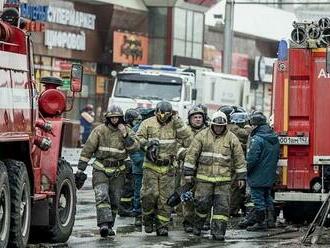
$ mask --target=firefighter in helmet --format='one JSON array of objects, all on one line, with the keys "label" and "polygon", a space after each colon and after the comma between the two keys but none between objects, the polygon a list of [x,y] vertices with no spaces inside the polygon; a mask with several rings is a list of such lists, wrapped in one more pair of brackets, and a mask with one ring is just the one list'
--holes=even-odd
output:
[{"label": "firefighter in helmet", "polygon": [[184,165],[184,174],[186,182],[195,181],[195,202],[194,235],[201,235],[201,230],[207,216],[210,208],[213,207],[213,214],[211,222],[211,233],[214,240],[224,240],[227,224],[229,217],[229,207],[230,185],[232,180],[233,170],[238,176],[239,184],[242,188],[245,183],[246,165],[242,148],[238,139],[234,134],[227,129],[227,117],[223,112],[217,111],[212,116],[209,127],[199,132],[193,140],[187,152]]},{"label": "firefighter in helmet", "polygon": [[[240,142],[245,156],[246,156],[246,149],[249,136],[252,130],[251,126],[248,125],[248,115],[243,108],[229,105],[225,105],[221,107],[220,106],[219,110],[225,113],[227,118],[228,123],[227,127],[230,131],[236,135]],[[232,186],[231,188],[230,215],[236,217],[237,217],[241,208],[245,213],[245,208],[244,204],[245,200],[245,187],[241,189],[238,185],[235,174],[233,177]]]},{"label": "firefighter in helmet", "polygon": [[170,219],[171,207],[166,204],[167,200],[172,193],[175,185],[175,171],[174,164],[179,146],[188,147],[191,141],[191,135],[186,125],[173,110],[170,102],[162,101],[156,105],[155,116],[147,119],[142,122],[137,133],[141,146],[146,151],[146,157],[143,166],[143,177],[141,193],[143,220],[146,234],[154,231],[153,226],[155,222],[156,226],[156,232],[158,236],[168,236],[168,226]]},{"label": "firefighter in helmet", "polygon": [[[188,112],[188,127],[193,136],[195,136],[195,135],[206,127],[206,111],[200,106],[202,105],[194,105]],[[190,233],[193,231],[194,205],[192,201],[188,201],[183,204],[183,225],[185,232]],[[183,163],[186,153],[187,149],[185,148],[180,148],[178,154],[178,158],[180,162],[182,161]],[[182,179],[180,184],[184,184],[184,180]]]},{"label": "firefighter in helmet", "polygon": [[124,185],[124,175],[126,170],[125,161],[129,152],[139,148],[139,144],[134,134],[128,127],[124,125],[123,112],[121,108],[113,104],[105,114],[105,123],[99,126],[93,130],[82,150],[79,160],[77,173],[75,175],[76,186],[79,190],[83,186],[86,176],[84,172],[92,156],[96,158],[92,165],[93,167],[93,176],[92,181],[95,194],[97,217],[97,224],[100,229],[100,235],[104,237],[116,235],[112,229],[114,224],[120,200],[122,189]]}]

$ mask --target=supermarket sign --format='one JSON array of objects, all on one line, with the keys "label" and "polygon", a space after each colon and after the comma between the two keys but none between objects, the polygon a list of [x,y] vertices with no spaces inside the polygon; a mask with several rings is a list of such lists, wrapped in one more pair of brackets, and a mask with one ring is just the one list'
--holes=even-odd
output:
[{"label": "supermarket sign", "polygon": [[95,24],[96,16],[92,14],[76,11],[73,9],[68,9],[51,6],[22,3],[20,7],[21,16],[29,19],[33,21],[47,22],[83,28],[94,30],[95,28]]}]

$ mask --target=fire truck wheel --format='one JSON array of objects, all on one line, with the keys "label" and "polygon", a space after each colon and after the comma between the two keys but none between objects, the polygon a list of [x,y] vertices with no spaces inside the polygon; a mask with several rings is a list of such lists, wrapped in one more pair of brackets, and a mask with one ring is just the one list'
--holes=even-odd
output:
[{"label": "fire truck wheel", "polygon": [[54,211],[56,215],[55,222],[54,226],[49,230],[50,238],[50,242],[66,242],[69,238],[71,234],[73,229],[76,211],[76,189],[74,181],[74,175],[71,167],[69,163],[64,160],[59,160],[59,166],[57,175],[56,190],[56,199],[54,207]]},{"label": "fire truck wheel", "polygon": [[25,247],[28,241],[30,229],[31,215],[31,204],[30,183],[28,174],[24,163],[20,161],[12,160],[4,160],[6,165],[8,173],[10,186],[11,204],[11,223],[10,228],[9,247]]},{"label": "fire truck wheel", "polygon": [[0,247],[7,247],[9,237],[10,217],[10,192],[9,181],[7,171],[5,165],[0,160]]}]

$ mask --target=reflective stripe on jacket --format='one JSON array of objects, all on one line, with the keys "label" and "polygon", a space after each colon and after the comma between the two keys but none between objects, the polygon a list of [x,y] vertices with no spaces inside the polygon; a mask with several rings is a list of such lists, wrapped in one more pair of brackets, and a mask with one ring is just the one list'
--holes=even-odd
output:
[{"label": "reflective stripe on jacket", "polygon": [[237,137],[227,129],[222,135],[216,136],[210,127],[198,133],[193,140],[191,145],[188,149],[184,165],[184,175],[189,176],[196,175],[196,178],[203,181],[214,182],[224,182],[231,181],[231,176],[235,173],[242,176],[246,174],[246,164],[243,151],[240,143]]},{"label": "reflective stripe on jacket", "polygon": [[[189,130],[182,120],[177,118],[172,119],[168,124],[162,125],[157,121],[157,117],[152,117],[147,119],[142,122],[137,133],[137,136],[140,142],[142,148],[146,149],[147,143],[153,140],[157,140],[160,144],[159,148],[158,159],[161,160],[172,159],[176,157],[179,147],[188,147],[191,142],[191,134]],[[155,164],[145,159],[144,167],[155,171],[159,173],[159,169],[154,169],[158,167],[162,168],[162,166],[158,166]]]},{"label": "reflective stripe on jacket", "polygon": [[[139,147],[138,141],[134,133],[127,126],[128,137],[124,138],[118,129],[102,124],[94,129],[90,135],[87,141],[82,150],[79,161],[87,162],[94,156],[98,162],[104,166],[101,162],[106,160],[111,161],[125,160],[128,156],[128,152],[135,150]],[[99,166],[94,167],[101,168],[100,164]]]}]

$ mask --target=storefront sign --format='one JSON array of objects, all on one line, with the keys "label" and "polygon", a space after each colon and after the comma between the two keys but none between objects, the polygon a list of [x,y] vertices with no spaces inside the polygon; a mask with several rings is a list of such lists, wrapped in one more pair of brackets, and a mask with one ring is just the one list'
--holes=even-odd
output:
[{"label": "storefront sign", "polygon": [[208,65],[213,67],[215,72],[221,72],[222,70],[222,52],[217,50],[214,46],[208,45],[204,45],[204,57],[203,55],[204,64]]},{"label": "storefront sign", "polygon": [[232,66],[231,73],[235,75],[238,75],[248,77],[249,73],[248,72],[248,60],[249,58],[247,54],[233,53],[232,58]]},{"label": "storefront sign", "polygon": [[85,32],[82,31],[78,34],[67,32],[58,31],[52,30],[46,30],[45,33],[44,45],[51,49],[54,47],[65,48],[75,50],[85,51],[86,49],[86,37]]},{"label": "storefront sign", "polygon": [[31,4],[21,4],[20,9],[22,17],[24,17],[34,21],[40,21],[60,24],[78,27],[94,30],[95,28],[95,24],[96,16],[92,14],[77,11],[70,9],[66,9],[52,6],[48,6]]},{"label": "storefront sign", "polygon": [[113,42],[113,62],[117,63],[130,64],[148,64],[148,38],[140,35],[133,34],[115,31],[113,37],[114,41]]},{"label": "storefront sign", "polygon": [[261,56],[256,56],[255,59],[255,71],[254,80],[257,81],[263,82],[272,83],[273,65],[276,59],[274,58],[265,57]]},{"label": "storefront sign", "polygon": [[96,83],[96,94],[104,94],[105,92],[105,84],[107,80],[107,78],[102,76],[97,76]]}]

